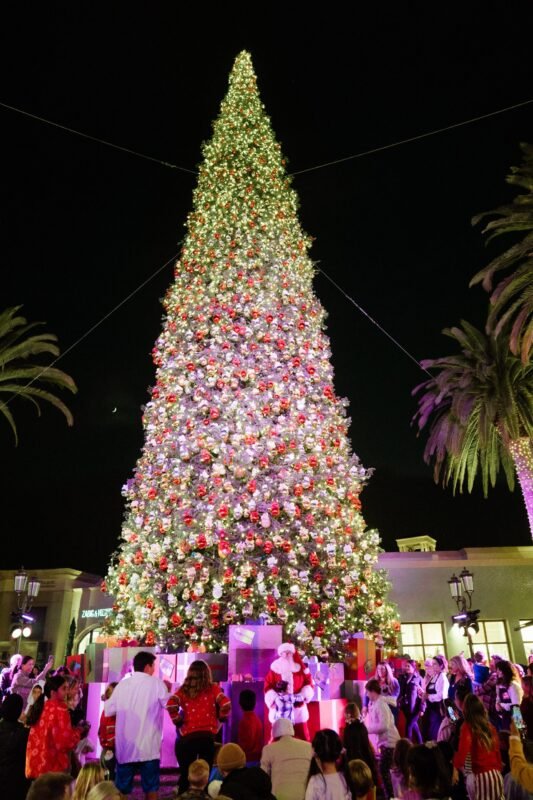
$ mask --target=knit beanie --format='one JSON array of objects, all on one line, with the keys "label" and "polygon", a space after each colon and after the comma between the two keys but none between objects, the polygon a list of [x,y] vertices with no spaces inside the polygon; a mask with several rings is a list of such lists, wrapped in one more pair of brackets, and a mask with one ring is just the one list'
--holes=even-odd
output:
[{"label": "knit beanie", "polygon": [[231,770],[244,768],[246,764],[246,756],[243,750],[238,744],[233,743],[229,743],[222,746],[217,756],[216,762],[219,769],[224,772],[230,772]]}]

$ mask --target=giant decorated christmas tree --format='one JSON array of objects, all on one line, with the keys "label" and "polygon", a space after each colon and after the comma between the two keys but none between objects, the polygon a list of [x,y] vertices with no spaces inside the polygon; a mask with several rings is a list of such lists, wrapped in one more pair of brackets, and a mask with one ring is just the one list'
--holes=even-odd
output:
[{"label": "giant decorated christmas tree", "polygon": [[124,488],[127,506],[120,547],[110,567],[105,589],[116,597],[111,627],[118,636],[178,648],[203,645],[207,651],[225,650],[228,624],[253,620],[284,625],[285,636],[309,651],[340,651],[347,635],[360,630],[375,638],[391,641],[398,626],[393,606],[385,599],[389,585],[384,572],[375,568],[380,545],[378,531],[366,529],[359,497],[368,475],[349,446],[346,401],[335,396],[329,341],[325,333],[325,313],[313,291],[313,265],[308,254],[310,240],[301,229],[297,214],[297,198],[285,171],[285,163],[260,99],[249,53],[242,52],[236,60],[211,140],[206,144],[183,247],[166,300],[163,330],[152,352],[157,377],[143,416],[145,442],[133,477]]}]

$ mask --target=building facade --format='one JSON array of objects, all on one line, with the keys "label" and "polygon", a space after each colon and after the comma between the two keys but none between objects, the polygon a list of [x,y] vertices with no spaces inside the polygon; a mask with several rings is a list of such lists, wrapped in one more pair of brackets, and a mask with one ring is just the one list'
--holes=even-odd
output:
[{"label": "building facade", "polygon": [[518,663],[526,663],[533,648],[533,547],[509,547],[467,548],[457,551],[435,551],[435,541],[429,537],[414,537],[407,540],[398,540],[399,552],[382,553],[379,558],[379,566],[387,570],[392,584],[391,599],[397,604],[401,618],[401,642],[400,651],[418,660],[431,657],[437,653],[444,653],[448,658],[462,652],[469,656],[469,644],[460,627],[452,621],[452,616],[459,612],[450,590],[449,579],[466,568],[473,576],[472,608],[479,611],[478,621],[479,632],[471,632],[473,650],[482,650],[486,655],[497,654]]}]

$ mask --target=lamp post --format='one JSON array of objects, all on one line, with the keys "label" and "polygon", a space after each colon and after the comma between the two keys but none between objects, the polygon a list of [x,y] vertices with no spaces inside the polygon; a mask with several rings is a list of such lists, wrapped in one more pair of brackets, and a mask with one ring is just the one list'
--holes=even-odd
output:
[{"label": "lamp post", "polygon": [[17,623],[11,634],[12,638],[16,639],[17,645],[16,652],[20,652],[20,643],[21,637],[29,637],[32,631],[31,627],[28,623],[33,622],[33,618],[29,614],[33,604],[39,593],[40,589],[40,581],[35,577],[29,578],[27,573],[23,567],[14,575],[14,584],[13,589],[17,597],[17,611],[12,614]]},{"label": "lamp post", "polygon": [[479,609],[472,610],[472,597],[474,590],[473,575],[468,569],[464,568],[458,577],[455,574],[447,581],[449,586],[452,597],[457,605],[458,613],[452,616],[453,622],[463,629],[463,635],[467,638],[469,647],[470,656],[474,657],[471,631],[479,632],[479,625],[477,621],[479,613]]}]

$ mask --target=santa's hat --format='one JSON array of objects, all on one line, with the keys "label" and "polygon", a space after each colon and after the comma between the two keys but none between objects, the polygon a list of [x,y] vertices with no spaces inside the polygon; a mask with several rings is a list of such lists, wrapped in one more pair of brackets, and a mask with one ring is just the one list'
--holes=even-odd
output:
[{"label": "santa's hat", "polygon": [[296,649],[293,643],[285,642],[278,646],[277,651],[278,655],[282,657],[282,653],[289,652],[294,656],[296,652]]}]

